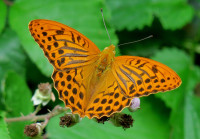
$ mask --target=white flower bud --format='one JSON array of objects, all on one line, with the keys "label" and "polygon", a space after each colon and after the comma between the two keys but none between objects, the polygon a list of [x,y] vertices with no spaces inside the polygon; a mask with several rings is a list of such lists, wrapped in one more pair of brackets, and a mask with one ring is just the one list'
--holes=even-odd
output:
[{"label": "white flower bud", "polygon": [[140,109],[140,99],[138,98],[133,98],[131,102],[131,105],[129,107],[129,111],[134,112],[138,109]]},{"label": "white flower bud", "polygon": [[47,105],[47,104],[50,100],[54,100],[55,97],[54,96],[52,92],[51,85],[48,83],[42,83],[38,85],[38,90],[37,88],[31,100],[33,101],[34,105],[37,105],[42,104],[43,106]]}]

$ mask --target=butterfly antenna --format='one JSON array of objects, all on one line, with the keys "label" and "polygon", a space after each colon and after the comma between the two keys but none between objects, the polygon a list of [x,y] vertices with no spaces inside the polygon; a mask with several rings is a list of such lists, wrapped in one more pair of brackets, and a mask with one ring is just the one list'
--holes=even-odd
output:
[{"label": "butterfly antenna", "polygon": [[104,18],[103,13],[103,9],[101,7],[101,12],[103,20],[104,25],[107,32],[108,38],[109,36],[110,46],[112,44],[111,41],[110,36],[107,29]]},{"label": "butterfly antenna", "polygon": [[149,36],[139,40],[130,42],[117,45],[118,47],[124,45],[138,42],[148,39],[153,37],[153,35],[151,35]]}]

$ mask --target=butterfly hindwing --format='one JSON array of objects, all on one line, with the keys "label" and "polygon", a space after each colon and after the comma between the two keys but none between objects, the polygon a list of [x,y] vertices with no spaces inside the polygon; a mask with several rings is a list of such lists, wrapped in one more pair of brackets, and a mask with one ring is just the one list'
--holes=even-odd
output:
[{"label": "butterfly hindwing", "polygon": [[64,71],[59,71],[55,69],[52,75],[52,78],[54,82],[54,85],[59,94],[59,98],[64,102],[66,107],[69,107],[72,111],[72,113],[77,113],[82,117],[86,116],[85,115],[85,110],[88,104],[88,102],[87,101],[90,96],[90,93],[86,90],[88,90],[88,86],[91,81],[92,74],[90,74],[95,68],[94,64],[93,64],[86,66],[72,69]]},{"label": "butterfly hindwing", "polygon": [[70,108],[73,112],[74,113],[80,113],[78,114],[84,113],[82,109],[80,108],[84,107],[84,98],[85,90],[82,85],[81,87],[81,82],[78,83],[76,80],[78,79],[76,78],[80,78],[80,70],[76,69],[73,69],[68,71],[62,72],[64,71],[59,71],[54,69],[54,71],[52,75],[52,79],[54,80],[54,85],[59,94],[59,98],[65,103],[65,106]]},{"label": "butterfly hindwing", "polygon": [[29,23],[29,29],[31,33],[35,40],[43,50],[46,57],[47,57],[49,61],[56,69],[61,70],[75,68],[90,64],[94,62],[94,61],[98,59],[98,55],[100,51],[95,44],[86,37],[77,31],[63,24],[54,21],[46,20],[42,20],[38,19],[40,20],[34,20]]},{"label": "butterfly hindwing", "polygon": [[163,64],[160,63],[150,59],[134,56],[118,56],[120,57],[116,57],[113,66],[112,65],[112,70],[118,83],[119,84],[123,94],[128,98],[145,96],[150,94],[159,92],[163,92],[174,89],[180,86],[181,82],[181,80],[179,76],[171,69]]},{"label": "butterfly hindwing", "polygon": [[117,81],[114,76],[111,70],[108,70],[107,72],[103,74],[101,78],[99,79],[97,85],[95,82],[94,86],[90,86],[95,89],[94,90],[92,98],[88,101],[88,105],[86,110],[85,113],[89,118],[95,117],[100,118],[103,116],[110,116],[114,113],[122,111],[122,110],[130,105],[131,100],[130,98],[126,98],[121,92],[121,90],[118,85]]}]

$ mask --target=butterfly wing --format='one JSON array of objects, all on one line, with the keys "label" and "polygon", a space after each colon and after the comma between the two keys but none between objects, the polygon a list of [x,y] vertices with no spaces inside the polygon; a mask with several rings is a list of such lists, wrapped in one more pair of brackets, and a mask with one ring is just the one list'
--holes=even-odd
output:
[{"label": "butterfly wing", "polygon": [[120,57],[115,57],[115,59],[111,66],[111,69],[104,73],[98,83],[95,89],[93,97],[89,103],[89,106],[87,107],[86,114],[89,118],[95,117],[99,118],[103,116],[109,116],[124,109],[124,108],[129,106],[133,97],[139,97],[148,95],[153,93],[162,92],[174,89],[180,86],[181,82],[180,78],[173,70],[166,66],[156,61],[145,58],[134,56],[118,56]]},{"label": "butterfly wing", "polygon": [[181,84],[181,80],[179,76],[171,69],[163,64],[160,63],[150,59],[134,56],[120,56],[115,58],[114,64],[112,66],[112,70],[114,75],[123,94],[128,98],[147,96],[147,95],[159,92],[163,92],[174,89],[180,86]]},{"label": "butterfly wing", "polygon": [[95,66],[93,64],[91,65],[85,66],[77,68],[72,69],[67,71],[59,71],[55,69],[52,75],[52,79],[54,80],[54,85],[57,90],[59,94],[59,98],[65,103],[65,106],[71,108],[72,113],[77,113],[82,117],[86,116],[85,115],[85,108],[88,103],[87,104],[87,99],[89,94],[87,91],[88,86],[91,80],[92,75],[91,73],[95,70]]},{"label": "butterfly wing", "polygon": [[86,99],[89,94],[87,93],[87,89],[91,79],[91,74],[95,69],[95,61],[99,59],[100,51],[95,44],[83,35],[77,31],[67,26],[57,22],[48,20],[34,20],[29,23],[29,29],[31,33],[35,40],[43,50],[45,55],[54,67],[54,71],[52,75],[52,78],[54,82],[54,85],[59,94],[59,98],[64,102],[66,106],[71,108],[72,112],[80,114],[80,116],[84,117],[84,110],[87,99]]},{"label": "butterfly wing", "polygon": [[31,33],[35,40],[43,50],[45,55],[48,59],[50,63],[54,66],[55,69],[60,70],[70,69],[79,67],[87,65],[92,63],[97,60],[99,55],[100,51],[96,45],[86,37],[77,31],[63,24],[54,21],[48,20],[38,19],[40,20],[34,20],[29,23],[29,29]]},{"label": "butterfly wing", "polygon": [[122,111],[125,107],[129,106],[131,102],[131,99],[126,97],[122,94],[117,81],[111,69],[105,72],[107,73],[102,74],[102,76],[98,81],[98,83],[90,87],[94,88],[94,92],[92,97],[89,102],[88,100],[88,105],[85,111],[85,115],[86,115],[90,118],[91,118],[95,117],[100,118],[103,116],[110,116],[114,113]]}]

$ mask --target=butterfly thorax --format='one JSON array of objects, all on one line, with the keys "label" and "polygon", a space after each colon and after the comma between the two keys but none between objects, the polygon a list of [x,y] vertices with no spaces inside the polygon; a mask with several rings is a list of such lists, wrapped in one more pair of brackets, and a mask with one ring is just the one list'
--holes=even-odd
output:
[{"label": "butterfly thorax", "polygon": [[107,47],[101,52],[100,57],[98,61],[97,68],[97,76],[100,77],[105,71],[109,70],[112,63],[114,59],[115,55],[115,46],[113,45],[109,45],[111,46]]}]

